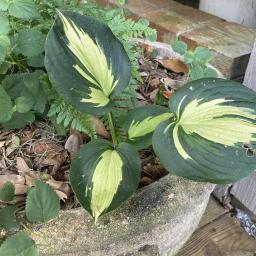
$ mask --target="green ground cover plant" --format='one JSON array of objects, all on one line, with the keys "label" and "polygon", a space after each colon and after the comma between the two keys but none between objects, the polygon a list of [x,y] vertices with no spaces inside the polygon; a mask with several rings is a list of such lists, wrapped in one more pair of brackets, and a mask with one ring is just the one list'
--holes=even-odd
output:
[{"label": "green ground cover plant", "polygon": [[[65,127],[73,127],[85,132],[91,137],[91,141],[81,148],[71,163],[70,180],[72,188],[79,202],[92,216],[96,221],[100,216],[117,208],[137,190],[141,171],[141,162],[138,151],[152,145],[155,153],[165,168],[173,174],[193,180],[222,184],[235,182],[255,171],[256,112],[255,107],[256,94],[249,89],[235,82],[216,78],[213,70],[209,71],[207,65],[212,58],[210,51],[204,48],[198,48],[193,51],[188,51],[184,43],[176,42],[171,46],[183,56],[190,69],[191,81],[178,90],[170,100],[168,106],[148,105],[139,108],[134,101],[135,95],[135,79],[140,80],[136,60],[140,52],[130,37],[146,37],[155,40],[155,31],[149,28],[146,20],[142,19],[137,22],[125,18],[123,10],[105,10],[89,3],[79,4],[79,1],[60,1],[5,0],[0,4],[1,16],[5,27],[0,37],[1,70],[0,103],[0,121],[3,126],[9,128],[20,128],[38,118],[51,117],[52,121]],[[25,208],[22,213],[13,206],[8,206],[0,210],[0,225],[7,230],[11,237],[2,242],[0,249],[0,255],[39,255],[35,243],[26,233],[20,231],[20,225],[17,221],[17,212],[21,213],[21,218],[33,223],[43,223],[57,216],[60,208],[60,202],[54,190],[42,180],[36,180],[34,187],[29,190]],[[111,135],[111,140],[97,138],[92,120],[93,116],[104,120]],[[12,183],[7,182],[0,191],[0,199],[8,202],[12,200],[14,195],[14,187]],[[120,112],[120,104],[126,107]]]}]

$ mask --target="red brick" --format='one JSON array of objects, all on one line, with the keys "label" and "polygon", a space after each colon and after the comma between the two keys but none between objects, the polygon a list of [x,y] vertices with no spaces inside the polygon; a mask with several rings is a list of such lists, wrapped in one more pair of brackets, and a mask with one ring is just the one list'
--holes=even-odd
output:
[{"label": "red brick", "polygon": [[[190,48],[194,48],[198,46],[202,46],[207,47],[216,52],[216,57],[213,64],[223,72],[223,74],[230,78],[237,76],[241,76],[244,74],[256,35],[256,30],[247,28],[234,23],[226,22],[214,16],[170,0],[143,0],[139,1],[135,0],[129,0],[128,4],[124,5],[124,8],[128,8],[133,14],[134,18],[143,17],[148,19],[151,25],[157,29],[158,33],[158,40],[170,43],[174,38],[178,36],[183,40],[188,43]],[[99,2],[109,2],[116,5],[116,0],[95,0]]]}]

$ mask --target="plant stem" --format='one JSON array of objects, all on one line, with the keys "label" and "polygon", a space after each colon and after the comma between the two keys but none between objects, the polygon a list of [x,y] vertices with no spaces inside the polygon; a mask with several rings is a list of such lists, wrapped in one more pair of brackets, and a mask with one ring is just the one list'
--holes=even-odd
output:
[{"label": "plant stem", "polygon": [[118,144],[118,142],[115,129],[113,119],[111,111],[108,115],[108,120],[110,131],[111,134],[114,147],[116,147]]}]

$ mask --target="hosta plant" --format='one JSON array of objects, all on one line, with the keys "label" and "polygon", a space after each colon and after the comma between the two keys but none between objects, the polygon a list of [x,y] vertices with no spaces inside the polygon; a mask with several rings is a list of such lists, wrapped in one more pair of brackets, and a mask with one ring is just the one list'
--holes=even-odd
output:
[{"label": "hosta plant", "polygon": [[[250,90],[235,82],[214,78],[203,79],[190,82],[174,94],[169,103],[169,107],[150,105],[130,110],[123,123],[115,123],[112,117],[113,107],[116,97],[125,90],[129,83],[131,76],[131,67],[129,59],[122,45],[107,26],[91,18],[71,12],[58,12],[58,16],[46,40],[46,54],[45,65],[51,81],[60,95],[70,104],[79,110],[94,115],[107,117],[109,130],[112,136],[112,140],[96,139],[85,145],[76,156],[71,165],[70,176],[71,185],[79,202],[95,219],[117,207],[136,191],[139,182],[141,164],[138,151],[151,145],[164,167],[172,173],[192,180],[216,183],[230,183],[245,177],[255,170],[256,162],[254,147],[256,140],[256,94]],[[119,136],[117,127],[122,127],[126,136]]]}]

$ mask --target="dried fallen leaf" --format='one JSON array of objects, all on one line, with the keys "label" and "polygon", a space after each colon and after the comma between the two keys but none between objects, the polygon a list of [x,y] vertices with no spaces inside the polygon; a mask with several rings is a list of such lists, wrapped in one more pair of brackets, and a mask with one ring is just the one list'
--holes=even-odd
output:
[{"label": "dried fallen leaf", "polygon": [[150,178],[145,176],[146,177],[143,177],[140,181],[140,185],[142,186],[146,186],[154,182],[154,180]]},{"label": "dried fallen leaf", "polygon": [[7,169],[7,166],[4,158],[3,157],[0,161],[0,169]]},{"label": "dried fallen leaf", "polygon": [[0,149],[4,146],[6,142],[4,141],[0,141]]},{"label": "dried fallen leaf", "polygon": [[170,99],[173,94],[174,93],[168,90],[164,90],[166,91],[163,91],[163,95],[166,99]]},{"label": "dried fallen leaf", "polygon": [[96,133],[101,136],[105,138],[110,138],[110,134],[109,133],[106,129],[102,121],[96,117],[93,117],[93,121],[95,125],[96,129]]},{"label": "dried fallen leaf", "polygon": [[36,142],[30,150],[30,153],[32,153],[40,155],[50,153],[58,153],[64,150],[63,146],[60,145],[52,142],[46,141],[38,141],[40,142]]},{"label": "dried fallen leaf", "polygon": [[63,191],[55,190],[56,193],[60,199],[61,200],[65,202],[66,199],[68,199],[68,197],[65,193],[61,192]]},{"label": "dried fallen leaf", "polygon": [[26,194],[29,188],[27,185],[18,184],[14,184],[15,190],[15,195],[21,195]]},{"label": "dried fallen leaf", "polygon": [[26,173],[30,172],[31,169],[30,169],[25,160],[21,157],[16,157],[16,164],[18,172],[21,176],[25,176]]},{"label": "dried fallen leaf", "polygon": [[28,130],[30,131],[25,131],[22,133],[21,142],[22,144],[32,140],[35,134],[36,130]]},{"label": "dried fallen leaf", "polygon": [[80,147],[81,143],[81,141],[78,135],[76,134],[71,134],[67,140],[65,144],[65,148],[72,156],[77,153]]},{"label": "dried fallen leaf", "polygon": [[189,71],[189,70],[186,64],[180,60],[178,59],[157,59],[157,60],[163,67],[176,73],[188,73]]},{"label": "dried fallen leaf", "polygon": [[10,144],[7,148],[6,151],[6,156],[8,156],[16,150],[20,145],[20,140],[18,136],[14,135],[13,135],[11,139]]},{"label": "dried fallen leaf", "polygon": [[41,178],[42,175],[44,175],[42,172],[30,171],[28,172],[27,172],[25,176],[25,181],[26,179],[25,183],[27,186],[32,187],[34,186],[34,181]]},{"label": "dried fallen leaf", "polygon": [[56,181],[53,177],[49,176],[51,177],[45,182],[50,185],[53,189],[62,191],[63,192],[67,195],[69,195],[71,191],[70,190],[70,186],[66,183],[62,181]]},{"label": "dried fallen leaf", "polygon": [[157,77],[155,78],[150,81],[150,85],[152,89],[157,89],[159,87],[160,83],[160,79]]},{"label": "dried fallen leaf", "polygon": [[8,181],[12,182],[14,184],[25,184],[25,178],[19,175],[14,175],[11,174],[7,175],[0,175],[0,186],[4,186],[2,185]]},{"label": "dried fallen leaf", "polygon": [[35,178],[28,175],[25,175],[26,183],[27,186],[31,188],[31,187],[35,186],[34,182],[36,179]]}]

